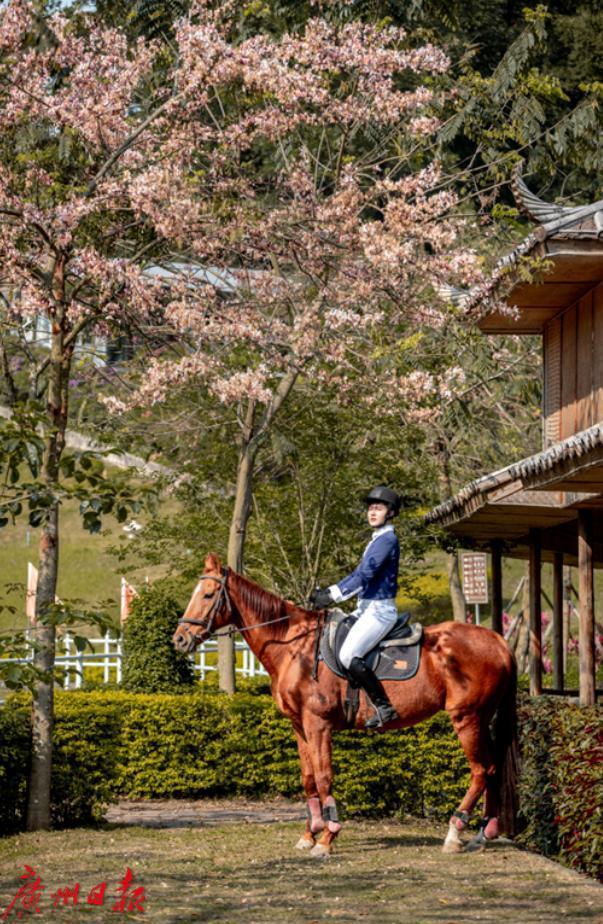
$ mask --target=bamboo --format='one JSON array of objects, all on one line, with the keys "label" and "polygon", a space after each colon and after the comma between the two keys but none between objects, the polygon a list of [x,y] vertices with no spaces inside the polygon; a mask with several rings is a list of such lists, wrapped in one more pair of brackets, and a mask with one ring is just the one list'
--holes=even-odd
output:
[{"label": "bamboo", "polygon": [[553,573],[553,629],[553,684],[556,689],[562,690],[564,685],[563,640],[563,555],[560,551],[554,554]]},{"label": "bamboo", "polygon": [[542,690],[541,628],[541,543],[540,530],[531,528],[530,533],[529,582],[530,640],[529,657],[530,695],[535,696],[541,695]]},{"label": "bamboo", "polygon": [[594,608],[593,562],[589,511],[580,510],[578,516],[578,550],[579,572],[579,653],[580,675],[580,704],[584,706],[595,705],[595,667],[594,634],[595,619]]}]

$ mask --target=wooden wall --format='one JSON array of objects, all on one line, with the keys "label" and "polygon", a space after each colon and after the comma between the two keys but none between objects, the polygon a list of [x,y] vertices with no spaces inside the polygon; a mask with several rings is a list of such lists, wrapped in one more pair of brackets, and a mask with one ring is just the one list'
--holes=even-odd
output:
[{"label": "wooden wall", "polygon": [[556,442],[587,428],[603,420],[603,284],[602,283],[544,327],[544,415],[543,438],[545,448]]}]

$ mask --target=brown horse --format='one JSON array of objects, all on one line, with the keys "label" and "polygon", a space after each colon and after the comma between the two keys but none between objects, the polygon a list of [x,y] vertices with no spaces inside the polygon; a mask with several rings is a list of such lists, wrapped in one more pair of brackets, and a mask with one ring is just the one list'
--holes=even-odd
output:
[{"label": "brown horse", "polygon": [[[273,697],[280,711],[291,719],[299,748],[302,781],[308,807],[307,827],[296,847],[311,848],[313,856],[327,855],[341,827],[332,793],[332,732],[347,727],[344,709],[346,684],[320,660],[316,679],[312,678],[319,613],[309,611],[266,591],[243,576],[222,567],[218,557],[210,553],[205,562],[205,568],[172,640],[179,651],[189,652],[219,628],[230,625],[243,633],[248,643],[271,677]],[[386,690],[400,717],[386,729],[410,727],[444,709],[448,712],[471,768],[471,785],[451,819],[444,847],[445,852],[461,851],[463,845],[459,835],[481,795],[485,792],[485,815],[479,833],[469,846],[478,847],[497,836],[503,774],[506,778],[506,791],[512,794],[516,723],[515,719],[516,673],[514,659],[502,637],[485,628],[451,622],[425,627],[420,667],[413,679],[386,683]],[[370,706],[363,695],[354,727],[362,729]],[[496,712],[495,739],[491,741],[489,725]]]}]

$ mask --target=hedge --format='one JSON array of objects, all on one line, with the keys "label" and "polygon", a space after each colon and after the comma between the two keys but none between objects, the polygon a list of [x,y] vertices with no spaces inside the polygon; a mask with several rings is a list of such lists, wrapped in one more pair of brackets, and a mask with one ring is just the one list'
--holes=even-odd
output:
[{"label": "hedge", "polygon": [[[199,687],[189,694],[135,694],[118,691],[57,692],[52,802],[54,824],[60,826],[88,823],[101,815],[103,805],[118,798],[189,798],[240,796],[259,798],[276,794],[301,798],[300,771],[290,722],[279,715],[270,697],[250,691],[230,697]],[[603,727],[601,706],[586,709],[560,701],[523,699],[519,711],[523,758],[520,787],[522,843],[574,868],[600,877],[603,852]],[[444,820],[457,805],[469,782],[467,763],[445,712],[413,728],[377,736],[342,731],[334,736],[335,796],[347,815],[415,814]],[[24,818],[29,747],[29,708],[25,696],[15,696],[0,711],[0,832],[18,831]]]},{"label": "hedge", "polygon": [[541,698],[522,702],[519,711],[520,726],[522,730],[522,770],[520,784],[520,821],[525,826],[519,837],[520,842],[572,868],[586,872],[603,881],[603,710],[600,705],[586,708],[563,701]]},{"label": "hedge", "polygon": [[[103,804],[119,798],[191,798],[237,796],[262,797],[278,794],[301,798],[300,771],[296,745],[290,722],[279,715],[270,697],[249,692],[229,697],[200,689],[191,694],[133,694],[120,691],[56,692],[54,754],[51,800],[54,825],[61,826],[88,823],[101,815]],[[385,813],[409,813],[445,819],[468,786],[467,764],[445,713],[405,732],[372,736],[338,732],[333,753],[337,801],[348,814],[377,815]],[[0,713],[0,831],[18,830],[24,817],[25,789],[29,749],[27,701],[23,695],[9,699]],[[10,777],[10,787],[2,785]]]}]

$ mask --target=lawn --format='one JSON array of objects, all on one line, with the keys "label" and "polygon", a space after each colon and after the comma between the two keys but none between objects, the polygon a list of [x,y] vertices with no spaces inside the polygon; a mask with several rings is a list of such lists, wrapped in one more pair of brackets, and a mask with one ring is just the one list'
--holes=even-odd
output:
[{"label": "lawn", "polygon": [[[68,601],[81,600],[92,606],[108,599],[114,601],[108,610],[119,624],[120,580],[122,569],[118,560],[108,552],[109,547],[116,544],[123,534],[122,526],[107,518],[102,533],[93,535],[83,529],[76,505],[66,504],[61,509],[60,564],[58,596]],[[0,603],[17,607],[17,613],[12,614],[5,608],[0,610],[0,629],[25,627],[24,604],[28,561],[37,566],[39,530],[28,527],[24,520],[0,530]],[[133,582],[142,584],[147,574],[151,580],[158,574],[157,569],[145,569],[125,575]],[[6,587],[12,584],[23,585],[11,590]]]},{"label": "lawn", "polygon": [[[145,895],[144,919],[162,924],[205,922],[268,924],[279,922],[367,921],[382,924],[496,924],[535,924],[563,920],[593,924],[603,921],[603,887],[540,857],[503,842],[481,854],[449,855],[441,853],[444,827],[413,821],[347,822],[333,857],[319,861],[293,849],[301,826],[290,822],[267,824],[235,823],[203,827],[155,829],[127,827],[20,835],[0,840],[0,915],[16,893],[25,863],[36,868],[45,886],[36,920],[59,922],[89,921],[102,924],[122,919],[111,908],[116,902],[116,888],[129,866]],[[52,895],[58,888],[73,887],[80,882],[78,907],[52,907]],[[102,908],[86,904],[88,893],[101,881],[108,883]]]}]

